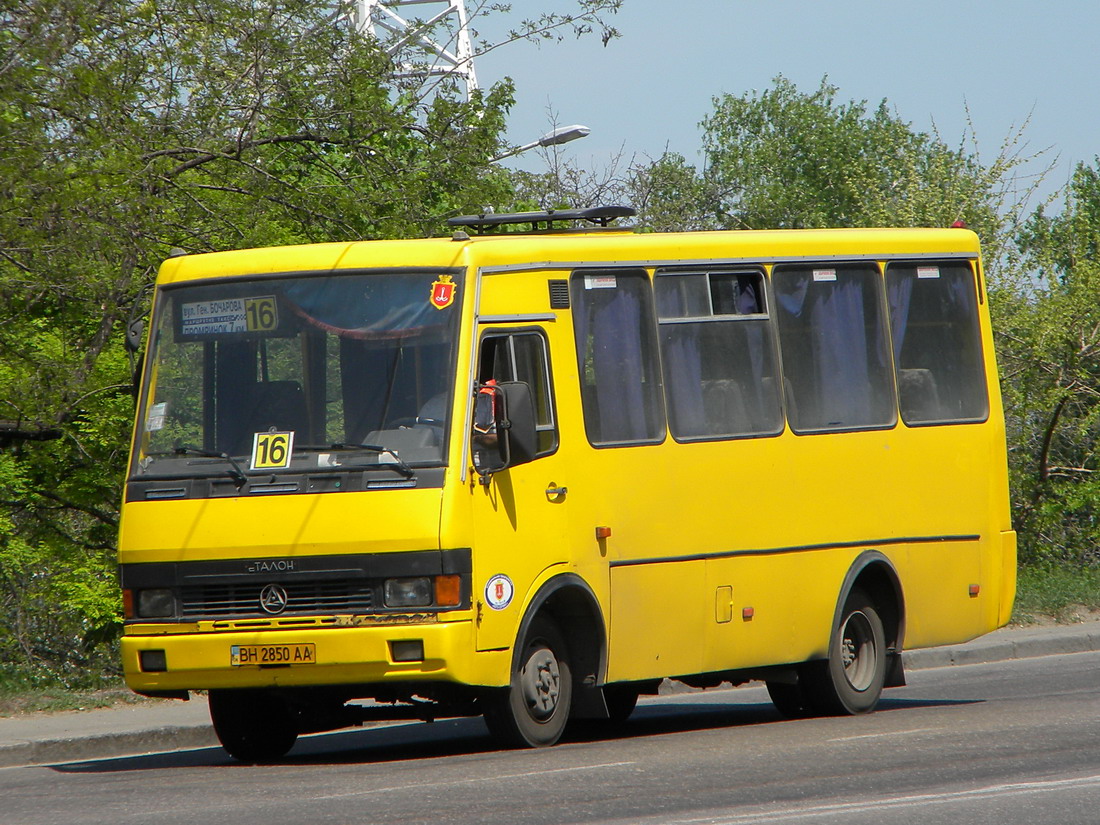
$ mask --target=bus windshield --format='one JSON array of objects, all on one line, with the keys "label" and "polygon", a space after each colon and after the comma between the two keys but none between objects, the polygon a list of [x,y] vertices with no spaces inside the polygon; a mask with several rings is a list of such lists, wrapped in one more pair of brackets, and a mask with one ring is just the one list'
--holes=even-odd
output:
[{"label": "bus windshield", "polygon": [[158,305],[131,476],[229,475],[243,480],[244,471],[318,472],[328,469],[384,465],[408,474],[413,466],[440,466],[444,463],[458,327],[457,293],[461,274],[421,271],[345,272],[194,283],[164,289]]}]

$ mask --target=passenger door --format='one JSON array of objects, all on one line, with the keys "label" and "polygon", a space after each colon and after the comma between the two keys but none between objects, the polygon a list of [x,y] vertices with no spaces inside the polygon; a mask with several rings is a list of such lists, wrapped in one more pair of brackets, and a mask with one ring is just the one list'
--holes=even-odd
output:
[{"label": "passenger door", "polygon": [[525,603],[542,572],[563,562],[569,557],[566,532],[567,482],[562,461],[558,453],[559,441],[547,333],[543,327],[530,325],[511,328],[495,327],[481,331],[476,368],[477,383],[519,381],[529,384],[535,408],[537,448],[534,460],[481,478],[475,476],[471,485],[474,527],[476,538],[473,602],[478,612],[477,646],[479,650],[501,649],[512,646]]}]

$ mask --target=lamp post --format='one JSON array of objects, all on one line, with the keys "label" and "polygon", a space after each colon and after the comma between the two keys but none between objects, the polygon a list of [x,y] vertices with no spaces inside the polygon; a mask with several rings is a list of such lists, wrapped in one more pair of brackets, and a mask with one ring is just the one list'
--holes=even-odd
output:
[{"label": "lamp post", "polygon": [[510,150],[491,159],[491,163],[520,154],[534,148],[551,146],[563,144],[589,135],[591,131],[589,127],[582,125],[576,124],[569,126],[556,128],[533,142],[525,144]]}]

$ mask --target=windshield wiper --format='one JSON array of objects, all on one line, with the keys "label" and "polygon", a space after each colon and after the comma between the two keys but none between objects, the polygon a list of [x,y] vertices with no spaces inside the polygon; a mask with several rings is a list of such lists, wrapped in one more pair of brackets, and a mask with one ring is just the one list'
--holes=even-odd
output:
[{"label": "windshield wiper", "polygon": [[378,466],[391,468],[410,479],[415,477],[415,470],[403,460],[395,450],[384,446],[362,443],[348,443],[338,442],[327,445],[294,445],[295,450],[303,450],[313,452],[322,452],[327,450],[344,451],[364,450],[387,455],[393,458],[393,463],[380,462]]},{"label": "windshield wiper", "polygon": [[177,456],[192,455],[201,457],[222,459],[231,465],[225,470],[233,480],[238,492],[248,481],[248,477],[238,462],[228,453],[202,449],[187,445],[178,445],[169,451],[146,453],[150,456],[162,456],[173,455]]}]

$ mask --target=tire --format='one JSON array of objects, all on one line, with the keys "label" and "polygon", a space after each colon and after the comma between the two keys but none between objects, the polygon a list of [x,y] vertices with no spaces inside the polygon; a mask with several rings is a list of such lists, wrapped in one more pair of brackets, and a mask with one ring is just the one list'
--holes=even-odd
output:
[{"label": "tire", "polygon": [[803,689],[807,702],[819,713],[826,715],[852,715],[871,712],[878,703],[885,680],[887,658],[884,627],[872,600],[863,590],[853,589],[847,598],[838,623],[832,632],[829,657],[826,661],[812,663],[805,668]]},{"label": "tire", "polygon": [[607,723],[611,726],[621,725],[630,717],[636,707],[639,696],[639,691],[629,686],[605,686],[603,690],[604,698],[608,713]]},{"label": "tire", "polygon": [[568,649],[560,632],[552,622],[541,617],[534,620],[515,659],[509,688],[489,696],[484,718],[491,733],[504,744],[515,747],[541,747],[553,745],[561,738],[569,718],[573,688]]},{"label": "tire", "polygon": [[800,719],[813,715],[813,707],[807,702],[802,682],[785,683],[766,681],[766,688],[773,703],[781,715],[789,719]]},{"label": "tire", "polygon": [[247,763],[266,763],[281,760],[295,743],[299,733],[296,716],[281,697],[269,691],[239,690],[210,690],[209,695],[209,709],[214,729],[223,748],[237,760]]}]

